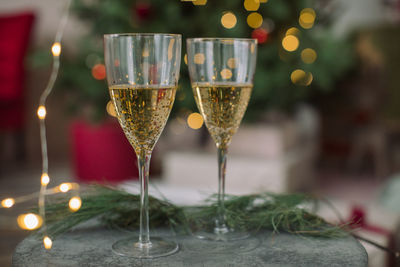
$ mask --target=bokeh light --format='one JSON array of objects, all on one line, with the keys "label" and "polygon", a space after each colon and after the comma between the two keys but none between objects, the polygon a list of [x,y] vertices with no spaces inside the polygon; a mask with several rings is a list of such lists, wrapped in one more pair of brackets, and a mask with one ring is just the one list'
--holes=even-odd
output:
[{"label": "bokeh light", "polygon": [[299,41],[297,37],[293,35],[287,35],[289,36],[285,36],[282,41],[282,47],[286,50],[290,52],[294,51],[298,48],[299,44]]},{"label": "bokeh light", "polygon": [[201,114],[195,112],[193,113],[192,113],[188,116],[187,121],[188,126],[193,129],[197,129],[201,128],[204,122],[203,117],[202,118]]},{"label": "bokeh light", "polygon": [[223,14],[221,18],[221,22],[222,26],[228,29],[234,28],[237,22],[237,19],[235,15],[231,12],[227,12]]},{"label": "bokeh light", "polygon": [[300,26],[304,28],[305,29],[309,29],[313,27],[316,16],[316,15],[315,11],[311,8],[305,8],[300,12],[299,21]]},{"label": "bokeh light", "polygon": [[57,56],[58,57],[60,55],[61,51],[61,44],[59,42],[55,42],[52,46],[51,50],[53,55],[53,56]]},{"label": "bokeh light", "polygon": [[52,240],[47,236],[45,236],[43,240],[43,242],[45,249],[49,250],[50,248],[51,250],[52,244]]},{"label": "bokeh light", "polygon": [[112,101],[111,100],[107,103],[106,108],[106,110],[109,115],[113,117],[117,117],[117,113],[116,112],[115,107]]},{"label": "bokeh light", "polygon": [[256,11],[258,10],[260,5],[260,1],[258,0],[245,0],[244,3],[244,8],[248,11]]},{"label": "bokeh light", "polygon": [[41,105],[41,107],[40,105],[37,111],[38,118],[42,120],[45,119],[47,113],[46,110],[45,106]]},{"label": "bokeh light", "polygon": [[43,173],[41,177],[41,184],[42,186],[46,186],[50,181],[50,179],[47,173]]},{"label": "bokeh light", "polygon": [[10,208],[15,204],[15,200],[12,198],[5,198],[7,199],[3,199],[1,202],[2,207],[6,208]]},{"label": "bokeh light", "polygon": [[105,65],[103,64],[97,64],[93,66],[92,71],[92,76],[97,80],[102,80],[106,78],[106,72]]},{"label": "bokeh light", "polygon": [[304,63],[309,64],[313,63],[317,58],[317,54],[314,49],[309,48],[305,48],[307,49],[302,50],[301,54],[301,58]]},{"label": "bokeh light", "polygon": [[185,54],[184,57],[184,62],[187,66],[188,63],[187,58],[187,54]]},{"label": "bokeh light", "polygon": [[236,68],[236,59],[234,58],[229,58],[227,61],[227,66],[232,69]]},{"label": "bokeh light", "polygon": [[22,214],[18,216],[17,221],[18,224],[20,228],[27,230],[34,230],[38,228],[42,225],[42,218],[38,215],[33,213],[29,213],[27,214]]},{"label": "bokeh light", "polygon": [[73,186],[69,183],[63,183],[59,185],[59,190],[64,193],[68,192],[72,187]]},{"label": "bokeh light", "polygon": [[250,27],[256,29],[254,28],[259,28],[262,24],[263,23],[263,19],[262,15],[256,12],[253,12],[249,14],[247,18],[247,23]]},{"label": "bokeh light", "polygon": [[194,5],[206,5],[207,1],[208,0],[194,0],[192,1]]},{"label": "bokeh light", "polygon": [[230,79],[232,76],[232,71],[230,69],[224,68],[226,69],[221,70],[220,74],[223,79]]},{"label": "bokeh light", "polygon": [[71,211],[75,212],[79,210],[82,204],[82,202],[80,198],[81,197],[72,197],[69,202],[69,207]]},{"label": "bokeh light", "polygon": [[290,28],[286,31],[285,36],[291,35],[298,36],[300,35],[300,31],[299,29],[295,27],[292,27]]},{"label": "bokeh light", "polygon": [[306,86],[310,85],[313,79],[313,77],[312,73],[309,72],[307,73],[304,71],[300,69],[297,69],[292,72],[290,77],[293,84],[299,85]]},{"label": "bokeh light", "polygon": [[200,53],[198,53],[194,55],[194,63],[196,64],[200,64],[200,65],[204,63],[205,59],[205,58],[204,54]]}]

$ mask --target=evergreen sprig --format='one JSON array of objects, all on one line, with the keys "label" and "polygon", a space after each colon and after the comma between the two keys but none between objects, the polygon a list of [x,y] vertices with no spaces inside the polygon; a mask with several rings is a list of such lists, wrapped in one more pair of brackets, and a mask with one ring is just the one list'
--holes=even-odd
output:
[{"label": "evergreen sprig", "polygon": [[[226,222],[229,227],[255,232],[262,230],[270,230],[276,232],[283,231],[295,234],[329,237],[342,236],[346,234],[342,227],[329,224],[322,218],[306,210],[303,206],[311,204],[315,201],[311,197],[301,194],[280,194],[264,193],[240,196],[227,195],[225,201],[225,210]],[[129,229],[137,229],[139,225],[140,196],[131,194],[114,188],[96,185],[92,185],[82,195],[82,206],[79,211],[72,213],[68,210],[68,198],[59,198],[46,205],[46,218],[48,225],[48,233],[53,236],[66,232],[75,226],[91,219],[98,218],[105,226]],[[188,233],[195,229],[213,227],[213,222],[208,218],[213,218],[218,213],[217,195],[213,195],[201,206],[178,206],[166,201],[149,196],[150,227],[171,227],[176,231]]]}]

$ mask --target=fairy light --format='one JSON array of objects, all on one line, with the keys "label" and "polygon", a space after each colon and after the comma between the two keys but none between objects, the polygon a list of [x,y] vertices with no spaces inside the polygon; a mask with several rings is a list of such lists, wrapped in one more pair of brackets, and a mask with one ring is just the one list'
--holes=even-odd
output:
[{"label": "fairy light", "polygon": [[64,193],[68,192],[72,187],[71,183],[63,183],[59,185],[59,190]]},{"label": "fairy light", "polygon": [[59,57],[59,56],[61,53],[61,44],[59,42],[55,42],[52,46],[51,50],[54,57]]},{"label": "fairy light", "polygon": [[69,202],[69,207],[72,212],[75,212],[79,210],[82,204],[81,199],[80,197],[74,196],[76,197],[72,197]]},{"label": "fairy light", "polygon": [[41,217],[41,216],[38,215],[33,213],[30,213],[26,214],[22,214],[18,216],[17,221],[19,227],[25,230],[33,230],[37,229],[42,225],[43,221]]},{"label": "fairy light", "polygon": [[50,181],[50,179],[47,173],[43,173],[41,177],[41,185],[44,186],[48,185]]},{"label": "fairy light", "polygon": [[197,6],[200,5],[206,5],[207,1],[208,0],[192,0],[192,3]]},{"label": "fairy light", "polygon": [[51,250],[52,244],[52,240],[47,236],[46,235],[43,239],[43,242],[45,249],[49,250],[50,248]]},{"label": "fairy light", "polygon": [[[17,220],[18,223],[21,228],[31,230],[35,229],[41,226],[43,227],[43,233],[46,234],[47,230],[45,219],[45,198],[47,191],[47,186],[50,180],[47,174],[48,172],[48,155],[45,120],[47,112],[46,111],[46,101],[53,89],[58,75],[60,65],[61,41],[66,23],[68,19],[71,0],[68,0],[65,6],[65,8],[59,24],[57,30],[54,42],[51,48],[51,50],[53,57],[53,63],[50,77],[46,87],[42,93],[39,100],[39,107],[37,113],[39,119],[40,133],[40,139],[42,158],[42,168],[41,185],[38,200],[38,205],[39,215],[33,214],[34,213],[20,215]],[[51,245],[47,247],[51,248]],[[46,243],[44,242],[46,248]]]},{"label": "fairy light", "polygon": [[41,105],[41,107],[40,105],[37,111],[38,118],[41,120],[44,120],[46,116],[47,112],[45,106]]},{"label": "fairy light", "polygon": [[11,198],[5,198],[7,199],[3,199],[1,202],[1,206],[4,208],[11,208],[15,203],[15,199]]}]

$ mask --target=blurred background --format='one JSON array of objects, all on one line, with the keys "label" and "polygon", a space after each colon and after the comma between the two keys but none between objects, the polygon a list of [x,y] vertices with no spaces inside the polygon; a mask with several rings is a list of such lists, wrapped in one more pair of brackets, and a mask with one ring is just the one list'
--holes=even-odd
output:
[{"label": "blurred background", "polygon": [[[305,192],[329,199],[347,221],[355,217],[361,227],[360,234],[393,249],[400,248],[400,36],[400,0],[220,0],[174,1],[152,0],[74,0],[63,37],[60,73],[53,92],[46,105],[48,114],[46,118],[50,171],[53,185],[63,181],[121,183],[128,188],[137,177],[135,155],[113,115],[107,90],[102,37],[103,33],[139,32],[181,33],[184,39],[191,37],[241,37],[258,39],[258,60],[253,92],[244,120],[230,147],[227,175],[227,192],[237,194],[266,191],[283,192]],[[52,63],[51,47],[67,0],[43,1],[14,0],[0,2],[0,199],[32,193],[40,189],[41,159],[38,119],[36,113],[40,96],[48,81]],[[171,116],[154,152],[151,165],[151,181],[167,188],[176,201],[189,200],[194,192],[216,192],[217,170],[216,149],[197,111],[190,85],[186,63],[185,41],[183,42],[180,84]],[[16,216],[36,202],[20,204],[11,210],[0,209],[0,266],[9,266],[14,247],[28,234],[17,228]],[[370,266],[396,266],[394,259],[374,247],[364,243],[369,255]],[[321,207],[320,214],[332,221],[339,220],[328,208]]]}]

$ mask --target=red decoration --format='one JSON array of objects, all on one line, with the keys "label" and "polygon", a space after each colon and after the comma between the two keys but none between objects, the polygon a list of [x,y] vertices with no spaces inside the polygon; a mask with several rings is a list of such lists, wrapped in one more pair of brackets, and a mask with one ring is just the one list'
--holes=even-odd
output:
[{"label": "red decoration", "polygon": [[104,64],[96,64],[92,69],[92,75],[94,78],[98,80],[102,80],[106,78],[106,70]]},{"label": "red decoration", "polygon": [[147,2],[139,2],[135,4],[134,10],[136,15],[139,20],[140,21],[144,21],[150,18],[151,14],[151,4]]},{"label": "red decoration", "polygon": [[253,31],[251,35],[251,36],[253,39],[257,39],[259,44],[262,44],[266,42],[268,38],[268,33],[265,29],[261,28],[258,28],[254,30]]},{"label": "red decoration", "polygon": [[24,100],[26,95],[25,86],[25,68],[24,61],[27,50],[30,43],[30,36],[33,26],[35,15],[30,12],[15,14],[1,14],[0,19],[0,82],[1,86],[0,91],[0,132],[4,130],[22,130],[25,126],[25,109],[26,105]]}]

